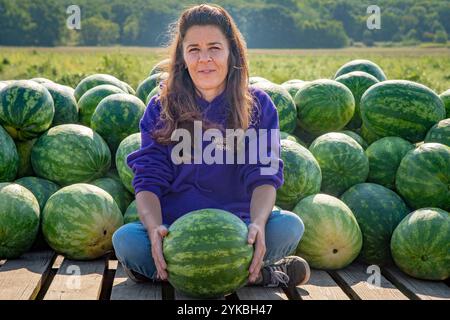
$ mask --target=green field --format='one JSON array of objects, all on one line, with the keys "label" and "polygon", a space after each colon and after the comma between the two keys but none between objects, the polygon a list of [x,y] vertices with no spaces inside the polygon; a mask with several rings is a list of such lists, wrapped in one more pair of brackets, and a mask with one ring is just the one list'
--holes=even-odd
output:
[{"label": "green field", "polygon": [[[249,50],[249,54],[251,74],[264,77],[274,82],[279,83],[292,79],[312,80],[322,78],[331,78],[341,65],[353,59],[369,59],[379,64],[384,70],[389,79],[404,79],[423,83],[439,93],[450,88],[450,48],[348,48],[337,50]],[[74,87],[84,77],[93,73],[107,73],[115,76],[135,87],[147,77],[153,65],[165,57],[166,49],[123,47],[110,47],[106,48],[88,47],[30,48],[0,47],[0,80],[21,79],[37,77],[44,77],[60,83]]]}]

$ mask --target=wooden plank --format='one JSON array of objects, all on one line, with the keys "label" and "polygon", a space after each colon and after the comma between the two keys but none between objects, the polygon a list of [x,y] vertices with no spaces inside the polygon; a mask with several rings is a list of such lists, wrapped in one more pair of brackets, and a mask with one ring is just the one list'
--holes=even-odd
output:
[{"label": "wooden plank", "polygon": [[340,284],[344,291],[348,290],[347,293],[351,295],[353,299],[372,300],[406,300],[409,298],[406,296],[381,274],[380,275],[380,286],[371,285],[368,281],[371,274],[367,273],[366,274],[367,266],[361,263],[356,262],[346,268],[332,273],[335,277],[335,280]]},{"label": "wooden plank", "polygon": [[107,264],[107,258],[102,258],[91,261],[77,261],[66,259],[64,259],[47,292],[44,297],[44,300],[96,300],[99,298],[102,286],[103,277]]},{"label": "wooden plank", "polygon": [[385,276],[408,296],[413,299],[428,300],[450,300],[450,289],[444,282],[426,281],[413,278],[400,271],[397,267],[393,266],[383,268],[382,272]]},{"label": "wooden plank", "polygon": [[21,258],[17,259],[8,260],[0,267],[0,300],[31,300],[35,299],[38,293],[49,274],[55,254],[50,250],[25,253]]},{"label": "wooden plank", "polygon": [[288,300],[288,298],[284,292],[280,287],[271,287],[273,288],[258,286],[246,286],[236,291],[236,293],[240,300]]},{"label": "wooden plank", "polygon": [[349,297],[339,286],[327,272],[320,270],[311,270],[311,275],[310,279],[307,284],[302,285],[297,287],[297,290],[303,300],[349,300]]},{"label": "wooden plank", "polygon": [[119,263],[116,268],[117,268],[115,275],[112,289],[111,294],[111,300],[162,300],[162,291],[161,284],[152,282],[146,283],[136,283],[129,279],[125,273],[121,264]]}]

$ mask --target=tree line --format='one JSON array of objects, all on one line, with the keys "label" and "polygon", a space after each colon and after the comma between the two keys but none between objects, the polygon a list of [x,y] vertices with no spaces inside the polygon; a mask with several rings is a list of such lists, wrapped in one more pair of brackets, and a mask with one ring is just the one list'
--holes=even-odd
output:
[{"label": "tree line", "polygon": [[[434,42],[447,43],[450,32],[450,0],[373,0],[369,3],[380,8],[380,29],[369,30],[367,22],[371,15],[367,10],[368,5],[358,0],[256,0],[249,2],[242,0],[215,1],[228,10],[235,20],[244,36],[249,48],[335,48],[344,47],[355,42],[363,42],[367,45],[371,45],[375,42],[411,43],[424,42]],[[100,46],[113,45],[138,46],[159,46],[167,44],[170,39],[170,28],[183,10],[196,2],[191,1],[169,0],[17,0],[0,0],[0,45],[29,46],[50,46],[65,45]],[[75,3],[80,9],[81,30],[70,30],[66,23],[69,16],[66,9]]]}]

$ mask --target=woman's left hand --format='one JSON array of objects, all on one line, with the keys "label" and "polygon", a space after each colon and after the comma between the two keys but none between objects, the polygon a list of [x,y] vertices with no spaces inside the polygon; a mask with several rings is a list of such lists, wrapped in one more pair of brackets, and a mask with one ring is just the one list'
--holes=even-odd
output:
[{"label": "woman's left hand", "polygon": [[249,269],[249,282],[254,283],[258,278],[261,268],[263,264],[263,260],[266,252],[265,237],[265,228],[257,224],[251,223],[248,227],[248,243],[254,245],[254,252],[252,262]]}]

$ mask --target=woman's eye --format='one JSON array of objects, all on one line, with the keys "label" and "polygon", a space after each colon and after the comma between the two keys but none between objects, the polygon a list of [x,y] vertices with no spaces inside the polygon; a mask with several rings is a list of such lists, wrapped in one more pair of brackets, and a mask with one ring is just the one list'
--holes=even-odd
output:
[{"label": "woman's eye", "polygon": [[215,50],[220,50],[220,48],[218,47],[213,47],[210,49]]},{"label": "woman's eye", "polygon": [[194,48],[188,51],[191,52],[197,51],[200,49],[196,48]]}]

